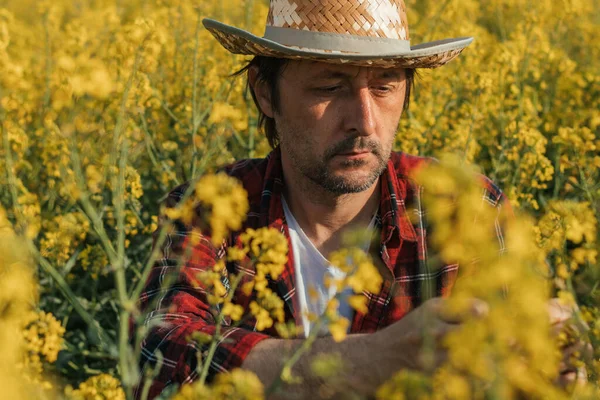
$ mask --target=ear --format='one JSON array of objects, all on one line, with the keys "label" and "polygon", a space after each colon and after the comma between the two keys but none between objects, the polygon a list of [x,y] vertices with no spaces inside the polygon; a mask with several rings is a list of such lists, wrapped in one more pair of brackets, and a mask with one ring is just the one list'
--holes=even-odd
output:
[{"label": "ear", "polygon": [[250,86],[254,92],[256,99],[261,111],[269,118],[274,118],[274,114],[271,99],[271,89],[267,83],[262,80],[258,80],[258,68],[255,66],[251,66],[248,71],[248,78]]}]

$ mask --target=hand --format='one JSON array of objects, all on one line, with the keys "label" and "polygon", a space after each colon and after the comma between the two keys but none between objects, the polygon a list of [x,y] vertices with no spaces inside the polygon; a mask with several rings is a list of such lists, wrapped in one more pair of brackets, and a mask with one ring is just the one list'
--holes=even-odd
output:
[{"label": "hand", "polygon": [[577,306],[570,306],[564,305],[558,298],[554,298],[549,301],[548,306],[549,316],[553,335],[557,336],[562,332],[566,333],[570,332],[569,338],[574,339],[568,341],[561,347],[562,359],[559,365],[559,375],[556,380],[557,384],[564,388],[575,383],[583,383],[587,382],[587,373],[585,365],[576,366],[577,363],[583,359],[591,358],[593,351],[591,344],[583,339],[582,335],[590,329],[584,322],[574,323],[573,316],[577,310]]},{"label": "hand", "polygon": [[422,371],[430,371],[440,366],[447,358],[447,351],[443,345],[443,339],[449,333],[459,328],[461,323],[470,318],[483,318],[489,314],[489,306],[484,301],[477,299],[471,299],[467,312],[460,315],[448,313],[447,300],[442,298],[434,298],[425,302],[398,321],[376,334],[384,337],[377,338],[383,343],[387,343],[394,349],[393,353],[401,357],[401,367]]}]

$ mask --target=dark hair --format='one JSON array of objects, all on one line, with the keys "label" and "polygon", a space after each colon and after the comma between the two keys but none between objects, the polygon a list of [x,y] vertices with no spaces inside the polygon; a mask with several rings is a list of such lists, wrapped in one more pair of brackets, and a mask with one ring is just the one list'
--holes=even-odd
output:
[{"label": "dark hair", "polygon": [[[269,86],[273,111],[279,112],[280,100],[278,86],[279,78],[290,59],[260,56],[256,56],[242,68],[231,75],[231,77],[236,77],[248,72],[250,68],[256,67],[257,71],[257,81],[265,82]],[[262,111],[258,103],[255,92],[249,84],[249,80],[247,79],[246,86],[246,90],[249,90],[259,113],[258,122],[258,126],[263,129],[271,147],[274,148],[279,144],[279,138],[277,133],[274,119],[266,116]],[[411,89],[414,83],[415,70],[410,68],[405,69],[407,84],[403,108],[403,112],[408,110],[410,101]]]}]

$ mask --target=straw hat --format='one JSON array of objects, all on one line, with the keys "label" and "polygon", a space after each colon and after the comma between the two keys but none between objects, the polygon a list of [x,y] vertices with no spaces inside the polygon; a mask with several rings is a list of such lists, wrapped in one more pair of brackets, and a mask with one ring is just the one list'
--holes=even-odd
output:
[{"label": "straw hat", "polygon": [[265,33],[262,38],[241,29],[210,19],[204,19],[203,24],[227,50],[236,54],[255,55],[296,59],[303,59],[363,66],[425,68],[435,68],[445,64],[460,54],[463,49],[472,42],[473,37],[466,37],[447,39],[415,45],[410,44],[405,5],[403,0],[271,0]]}]

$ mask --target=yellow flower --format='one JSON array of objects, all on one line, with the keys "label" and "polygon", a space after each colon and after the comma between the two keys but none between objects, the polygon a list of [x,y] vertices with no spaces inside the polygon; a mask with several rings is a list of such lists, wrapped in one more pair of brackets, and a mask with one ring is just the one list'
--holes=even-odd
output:
[{"label": "yellow flower", "polygon": [[268,311],[263,308],[259,306],[257,302],[254,301],[250,303],[250,310],[256,319],[257,323],[256,324],[256,329],[259,331],[269,328],[273,325],[273,321]]},{"label": "yellow flower", "polygon": [[210,124],[222,124],[227,121],[238,131],[242,131],[247,129],[247,117],[243,115],[242,111],[238,108],[226,103],[222,102],[218,102],[213,105],[208,122]]},{"label": "yellow flower", "polygon": [[182,386],[175,396],[173,396],[172,400],[210,400],[217,399],[209,386],[198,383],[193,383],[191,384],[187,384]]},{"label": "yellow flower", "polygon": [[[346,280],[341,283],[352,288],[355,293],[361,293],[364,291],[368,291],[372,293],[379,293],[383,280],[377,269],[372,262],[369,256],[362,249],[355,247],[339,250],[330,254],[329,259],[333,265],[348,273]],[[330,282],[330,284],[338,285],[338,290],[341,285],[339,282]]]},{"label": "yellow flower", "polygon": [[265,288],[258,292],[256,300],[250,303],[250,311],[257,321],[257,325],[256,329],[260,331],[272,327],[275,319],[278,323],[283,323],[285,319],[284,306],[284,302],[278,295],[268,288]]},{"label": "yellow flower", "polygon": [[55,362],[64,342],[63,337],[66,329],[55,318],[51,313],[46,313],[42,311],[36,312],[30,311],[24,321],[24,327],[22,333],[24,341],[24,347],[25,355],[21,365],[25,374],[33,383],[41,385],[47,388],[51,388],[52,384],[41,375],[44,371],[44,363],[53,363]]},{"label": "yellow flower", "polygon": [[217,270],[212,270],[204,271],[196,275],[197,278],[200,284],[199,286],[209,293],[207,296],[209,303],[214,305],[223,303],[228,292],[222,281],[222,273],[221,269]]},{"label": "yellow flower", "polygon": [[354,309],[362,313],[366,313],[368,311],[367,304],[367,298],[363,295],[353,295],[348,298],[348,304]]},{"label": "yellow flower", "polygon": [[227,250],[227,260],[230,261],[241,261],[246,257],[247,253],[247,252],[240,248],[231,246]]},{"label": "yellow flower", "polygon": [[[178,219],[187,225],[195,224],[201,228],[209,227],[212,243],[216,246],[220,246],[226,235],[232,231],[236,231],[240,229],[248,211],[248,201],[246,191],[236,179],[223,173],[205,175],[196,182],[194,193],[184,202],[179,204],[175,207],[164,210],[165,215],[171,219]],[[202,208],[201,221],[197,213],[198,208]]]},{"label": "yellow flower", "polygon": [[235,369],[230,372],[231,373],[218,375],[214,384],[213,389],[217,399],[232,398],[243,400],[259,400],[264,398],[264,389],[262,383],[255,374],[249,371],[240,369]]},{"label": "yellow flower", "polygon": [[238,321],[242,318],[244,310],[241,306],[230,303],[232,302],[227,302],[223,307],[222,311],[223,315],[228,316],[234,321]]},{"label": "yellow flower", "polygon": [[87,245],[84,250],[81,251],[78,258],[80,264],[84,271],[89,272],[92,278],[96,279],[100,276],[106,276],[108,272],[107,266],[109,266],[108,257],[107,259],[106,252],[98,245]]},{"label": "yellow flower", "polygon": [[[449,312],[463,314],[475,298],[485,301],[490,310],[484,318],[469,318],[456,330],[444,336],[444,344],[448,349],[448,362],[434,374],[434,393],[440,393],[441,398],[461,398],[475,388],[492,387],[498,376],[503,376],[503,383],[498,390],[510,399],[513,389],[538,398],[555,398],[556,391],[548,381],[558,362],[554,349],[546,314],[547,284],[539,272],[545,268],[544,254],[534,245],[532,227],[525,218],[506,219],[491,205],[482,200],[482,191],[471,171],[456,160],[444,161],[419,173],[418,180],[424,184],[424,206],[428,211],[428,220],[432,227],[432,254],[440,254],[445,262],[458,261],[463,275],[455,284],[445,306]],[[506,254],[499,252],[496,226],[502,226]],[[433,176],[442,176],[437,187],[428,185]],[[488,391],[483,389],[482,395]]]},{"label": "yellow flower", "polygon": [[40,251],[42,255],[59,265],[64,265],[74,252],[74,250],[80,243],[86,239],[90,226],[88,219],[80,212],[75,212],[57,216],[51,220],[43,222],[45,232],[43,237],[40,242]]},{"label": "yellow flower", "polygon": [[395,375],[377,390],[376,397],[379,400],[395,399],[402,400],[408,400],[412,399],[419,400],[427,400],[431,399],[432,386],[431,379],[424,374],[416,371],[412,371],[407,369],[403,369]]},{"label": "yellow flower", "polygon": [[65,390],[65,395],[68,400],[126,400],[125,394],[122,388],[119,380],[112,376],[107,374],[101,374],[88,378],[87,380],[80,384],[78,388],[74,390],[71,386],[67,386]]},{"label": "yellow flower", "polygon": [[264,399],[264,388],[262,384],[255,374],[249,371],[240,369],[233,369],[231,372],[219,374],[215,379],[214,384],[210,387],[202,384],[198,382],[183,386],[180,390],[173,398],[173,400],[224,400],[228,399],[251,400],[260,400]]},{"label": "yellow flower", "polygon": [[334,341],[339,342],[343,341],[346,337],[348,328],[350,324],[348,319],[341,317],[339,317],[329,323],[328,326],[329,331],[333,337]]},{"label": "yellow flower", "polygon": [[256,230],[252,229],[248,229],[239,236],[244,247],[243,252],[247,254],[255,264],[257,272],[257,281],[268,275],[273,279],[277,279],[284,269],[287,262],[288,244],[287,240],[283,234],[275,229],[271,228],[261,228]]},{"label": "yellow flower", "polygon": [[226,234],[230,231],[240,230],[242,222],[245,220],[248,207],[247,193],[237,180],[224,174],[203,176],[195,185],[195,196],[200,203],[210,209],[209,223],[211,230],[211,240],[215,246],[220,245]]},{"label": "yellow flower", "polygon": [[80,96],[88,95],[100,99],[105,99],[114,91],[114,85],[111,73],[107,70],[106,66],[99,62],[88,59],[85,71],[72,77],[70,84],[75,95]]},{"label": "yellow flower", "polygon": [[[33,312],[32,305],[37,299],[37,288],[24,239],[15,234],[3,208],[0,205],[0,307],[3,311],[0,315],[0,385],[4,398],[31,400],[39,398],[41,393],[36,393],[47,388],[50,384],[39,375],[35,381],[32,377],[35,371],[23,371],[23,365],[29,356],[24,345],[28,344],[22,333],[23,327],[28,321]],[[50,346],[44,349],[51,358],[54,356],[51,341]]]},{"label": "yellow flower", "polygon": [[290,321],[286,323],[279,322],[275,324],[275,328],[279,337],[286,339],[294,338],[298,336],[301,331],[301,327],[297,326],[294,321]]},{"label": "yellow flower", "polygon": [[339,353],[334,353],[332,354],[320,354],[315,357],[311,362],[311,370],[314,375],[321,378],[326,379],[331,378],[340,374],[344,368],[344,361]]}]

